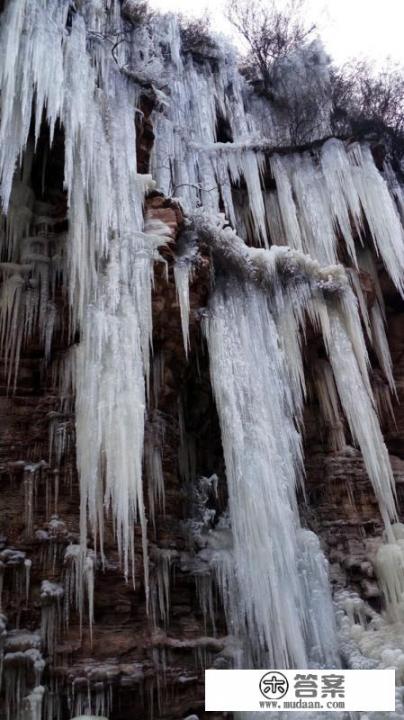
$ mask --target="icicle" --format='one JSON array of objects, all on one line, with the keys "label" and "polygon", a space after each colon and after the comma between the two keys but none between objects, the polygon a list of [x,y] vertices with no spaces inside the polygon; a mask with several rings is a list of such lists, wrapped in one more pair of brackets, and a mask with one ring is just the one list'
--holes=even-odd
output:
[{"label": "icicle", "polygon": [[392,393],[397,394],[393,373],[393,365],[385,330],[383,317],[378,303],[375,303],[371,309],[371,320],[373,343],[381,368],[383,371]]},{"label": "icicle", "polygon": [[95,560],[93,551],[89,550],[83,558],[81,546],[77,545],[70,545],[65,549],[64,559],[64,563],[66,567],[64,574],[64,620],[67,628],[69,624],[70,607],[72,606],[78,611],[80,620],[80,633],[82,630],[85,596],[87,596],[88,614],[88,618],[90,630],[90,636],[92,639],[92,629],[94,621],[94,568]]},{"label": "icicle", "polygon": [[[24,630],[13,630],[8,633],[5,643],[5,651],[3,663],[6,714],[7,720],[14,720],[14,718],[20,718],[20,714],[24,709],[26,702],[34,708],[38,713],[39,697],[43,693],[39,690],[41,678],[45,665],[41,652],[41,639],[37,634]],[[29,689],[33,678],[35,691]],[[35,693],[34,698],[29,697],[30,692]],[[38,720],[34,715],[32,720]],[[22,720],[26,720],[23,715]],[[32,719],[28,715],[28,720]]]},{"label": "icicle", "polygon": [[[70,713],[76,717],[85,719],[94,717],[103,718],[110,713],[111,703],[111,685],[104,682],[95,682],[93,686],[90,679],[91,672],[91,670],[83,676],[74,679],[69,691],[69,695],[68,704],[70,709]],[[107,666],[104,671],[108,672],[114,666]],[[95,717],[92,713],[96,713]]]},{"label": "icicle", "polygon": [[40,595],[41,601],[41,634],[44,645],[48,652],[51,656],[55,653],[56,645],[61,629],[61,602],[64,595],[64,588],[59,584],[45,580],[41,584],[41,591]]},{"label": "icicle", "polygon": [[94,592],[95,574],[94,559],[91,554],[87,554],[85,561],[84,574],[85,572],[85,581],[87,589],[88,601],[88,613],[90,632],[91,643],[92,641],[92,630],[94,622]]},{"label": "icicle", "polygon": [[303,421],[304,400],[306,395],[306,387],[301,346],[301,336],[299,332],[299,327],[298,320],[291,305],[288,308],[285,303],[282,310],[277,319],[277,327],[280,343],[287,368],[289,385],[292,395],[296,418],[301,425]]},{"label": "icicle", "polygon": [[[324,180],[319,169],[308,154],[289,156],[285,158],[277,157],[275,161],[271,160],[271,167],[278,187],[279,181],[278,196],[286,234],[287,243],[296,249],[303,250],[324,264],[331,264],[337,261],[335,228],[331,211],[328,206],[328,198],[324,185]],[[300,233],[296,225],[297,221],[299,225]]]},{"label": "icicle", "polygon": [[179,473],[186,483],[192,483],[196,478],[196,466],[195,445],[194,438],[187,432],[185,423],[184,410],[181,397],[178,402],[178,415],[179,431],[178,464]]},{"label": "icicle", "polygon": [[189,321],[190,309],[189,286],[193,276],[193,269],[192,264],[198,253],[198,249],[195,234],[185,230],[181,234],[177,242],[176,249],[176,261],[174,267],[174,277],[180,308],[181,322],[185,353],[188,358],[189,344]]},{"label": "icicle", "polygon": [[305,153],[282,157],[275,155],[271,158],[271,167],[277,186],[278,200],[287,241],[293,248],[306,251],[322,262],[333,263],[336,258],[336,234],[342,234],[348,251],[355,264],[357,263],[354,235],[363,236],[363,216],[367,221],[376,250],[381,256],[388,272],[399,291],[403,293],[404,259],[404,232],[394,200],[390,194],[385,180],[376,167],[369,148],[365,145],[346,146],[340,141],[333,139],[324,143],[318,157]]},{"label": "icicle", "polygon": [[153,397],[154,407],[158,409],[160,392],[164,384],[164,367],[165,363],[163,350],[154,354],[153,359],[153,371],[152,375],[153,383]]},{"label": "icicle", "polygon": [[188,357],[189,347],[189,317],[190,309],[189,294],[190,268],[189,264],[183,261],[177,261],[174,267],[174,275],[176,288],[180,306],[181,323],[184,347],[186,357]]},{"label": "icicle", "polygon": [[24,704],[26,708],[26,715],[24,716],[24,720],[41,720],[42,716],[42,709],[45,692],[45,688],[42,686],[37,686],[26,697],[24,701]]},{"label": "icicle", "polygon": [[28,607],[30,588],[30,578],[32,565],[32,561],[30,559],[26,559],[24,562],[25,572],[25,600],[26,608]]},{"label": "icicle", "polygon": [[294,249],[303,252],[303,247],[296,207],[293,197],[293,192],[286,168],[279,156],[275,154],[271,159],[271,169],[276,182],[278,203],[285,234],[286,242],[281,244],[287,244]]},{"label": "icicle", "polygon": [[7,569],[12,573],[17,603],[18,606],[25,598],[25,594],[26,566],[25,568],[26,553],[12,548],[6,548],[0,552],[0,614],[3,603],[4,580]]},{"label": "icicle", "polygon": [[34,472],[36,472],[29,467],[26,469],[24,469],[24,487],[25,509],[25,528],[27,537],[31,537],[33,533],[33,517],[34,509],[33,511],[34,497]]},{"label": "icicle", "polygon": [[362,320],[368,337],[370,340],[372,337],[369,314],[366,299],[364,295],[359,277],[356,271],[351,269],[347,269],[351,282],[353,288],[355,292],[358,302]]},{"label": "icicle", "polygon": [[145,444],[145,463],[148,486],[148,497],[150,518],[155,528],[156,512],[156,507],[164,513],[165,509],[165,490],[163,469],[162,462],[162,448],[150,439],[146,439]]},{"label": "icicle", "polygon": [[[304,308],[308,310],[314,325],[321,328],[334,374],[340,399],[354,439],[359,443],[367,471],[378,499],[383,519],[387,528],[391,519],[396,518],[394,481],[387,450],[385,446],[374,407],[374,402],[368,374],[369,360],[364,340],[355,298],[349,286],[346,274],[341,266],[322,267],[308,256],[282,247],[274,247],[269,251],[250,248],[228,227],[223,227],[224,219],[194,214],[193,221],[201,239],[208,243],[217,260],[226,266],[227,271],[243,277],[245,282],[253,283],[256,288],[266,291],[274,302],[274,309],[281,317],[285,307],[292,307],[299,325],[304,323]],[[287,284],[286,290],[282,290],[280,283],[281,276]],[[292,387],[298,386],[296,380]]]},{"label": "icicle", "polygon": [[3,280],[0,298],[0,336],[2,352],[5,364],[5,370],[7,374],[7,384],[9,388],[12,385],[15,390],[18,374],[20,353],[23,335],[24,324],[22,316],[22,288],[24,284],[24,280],[19,267],[10,268],[10,273],[5,277],[3,268]]},{"label": "icicle", "polygon": [[0,561],[0,613],[2,613],[3,605],[3,599],[4,579],[6,564],[2,561]]},{"label": "icicle", "polygon": [[41,475],[43,469],[47,469],[48,465],[45,461],[42,460],[36,463],[29,463],[24,465],[24,490],[25,512],[25,530],[27,537],[31,537],[33,533],[34,521],[34,506],[35,484],[38,472]]},{"label": "icicle", "polygon": [[[216,635],[215,608],[215,598],[213,576],[210,571],[207,575],[196,575],[195,580],[199,604],[203,613],[205,634],[207,633],[208,621],[213,630],[214,635]],[[230,617],[228,622],[231,622]]]},{"label": "icicle", "polygon": [[317,360],[313,368],[313,375],[318,399],[322,416],[330,431],[331,449],[334,451],[341,451],[346,445],[345,435],[338,398],[338,394],[330,364],[324,360]]},{"label": "icicle", "polygon": [[140,340],[137,314],[128,297],[123,305],[121,318],[99,309],[89,309],[86,321],[86,335],[78,348],[76,371],[77,400],[76,404],[77,456],[81,485],[81,541],[84,548],[87,540],[87,512],[95,538],[99,535],[101,555],[103,552],[103,534],[104,492],[102,478],[105,472],[105,500],[107,507],[111,506],[113,515],[116,520],[116,534],[125,574],[129,574],[129,556],[134,523],[138,518],[141,524],[145,562],[145,570],[147,574],[146,521],[143,501],[142,466],[145,399],[142,358],[139,353]]},{"label": "icicle", "polygon": [[375,372],[373,374],[373,389],[378,415],[380,419],[386,423],[391,423],[396,426],[395,416],[390,389],[383,376],[383,378]]},{"label": "icicle", "polygon": [[305,629],[307,650],[310,662],[321,667],[324,663],[326,668],[339,666],[336,637],[336,628],[334,610],[330,594],[328,572],[328,563],[321,549],[319,539],[313,532],[301,529],[298,534],[299,551],[298,570],[301,581],[303,600],[302,604],[305,609]]},{"label": "icicle", "polygon": [[[151,273],[157,247],[165,241],[160,228],[150,227],[146,236],[143,232],[143,198],[152,184],[149,176],[139,177],[136,171],[136,139],[132,121],[137,99],[137,86],[116,66],[108,43],[87,43],[87,25],[108,36],[109,22],[121,27],[120,14],[101,7],[94,13],[91,3],[74,14],[69,32],[64,32],[69,8],[64,2],[22,3],[8,3],[1,29],[1,53],[0,88],[3,108],[0,125],[0,192],[5,210],[8,206],[14,170],[28,140],[33,103],[36,140],[44,113],[49,126],[51,143],[57,119],[63,125],[65,136],[65,181],[70,212],[65,264],[74,331],[80,324],[81,338],[76,365],[77,461],[81,487],[81,543],[84,554],[87,541],[87,521],[102,550],[103,508],[99,499],[105,495],[107,512],[111,506],[125,576],[133,564],[133,528],[136,521],[141,522],[146,588],[147,593],[147,543],[141,472],[145,399],[145,377],[148,384],[151,331]],[[3,286],[0,301],[0,335],[11,370],[16,380],[21,342],[39,322],[45,351],[49,352],[53,329],[53,304],[48,305],[46,291],[54,285],[59,266],[57,259],[50,272],[47,237],[49,223],[43,215],[36,224],[37,237],[24,239],[25,267],[35,271],[31,296],[23,303],[24,267],[14,269]],[[9,230],[13,240],[22,233],[15,225]]]},{"label": "icicle", "polygon": [[34,200],[34,192],[29,186],[16,177],[13,182],[9,208],[7,213],[6,234],[5,242],[7,253],[7,260],[11,261],[21,240],[28,235],[33,214]]},{"label": "icicle", "polygon": [[404,232],[396,206],[390,194],[385,180],[376,168],[370,149],[364,145],[354,145],[351,150],[352,160],[355,166],[353,171],[357,193],[373,239],[376,249],[381,256],[389,274],[400,293],[404,294]]},{"label": "icicle", "polygon": [[[0,84],[2,91],[2,113],[0,127],[1,148],[0,153],[0,190],[5,210],[8,206],[14,172],[19,157],[26,144],[30,125],[32,107],[35,93],[36,138],[38,137],[43,108],[46,103],[52,138],[54,126],[61,109],[63,78],[63,52],[60,40],[61,23],[64,13],[59,3],[55,4],[52,20],[48,16],[49,9],[34,3],[24,0],[18,3],[8,3],[2,20],[0,46],[2,50],[2,61],[0,65]],[[25,31],[28,26],[35,30],[27,36]],[[47,62],[52,56],[52,63]],[[3,141],[7,136],[7,144]]]},{"label": "icicle", "polygon": [[[13,245],[10,262],[0,263],[2,282],[0,297],[0,316],[1,344],[5,359],[8,386],[16,387],[21,348],[38,330],[45,352],[45,358],[48,359],[56,320],[56,308],[50,297],[50,265],[53,259],[51,255],[49,238],[42,234],[32,237],[27,230],[23,237],[19,237],[19,233],[12,240]],[[15,220],[7,216],[7,226]],[[21,187],[16,179],[15,187]]]},{"label": "icicle", "polygon": [[357,358],[361,356],[359,349],[355,352],[352,341],[353,334],[348,332],[347,325],[357,311],[352,301],[352,297],[349,293],[343,298],[346,305],[341,312],[332,303],[328,303],[326,317],[320,310],[320,320],[329,358],[333,371],[339,395],[354,441],[358,443],[364,459],[366,469],[373,486],[384,522],[388,528],[390,523],[396,516],[394,480],[388,454],[379,425],[367,376],[363,367],[364,361],[361,368]]},{"label": "icicle", "polygon": [[152,607],[152,614],[155,627],[159,626],[158,619],[160,617],[164,628],[168,625],[170,609],[170,577],[171,567],[173,559],[177,557],[178,553],[176,550],[161,548],[156,548],[154,553],[155,567],[155,572],[153,580]]},{"label": "icicle", "polygon": [[240,155],[239,166],[246,181],[250,208],[256,232],[256,236],[260,238],[263,244],[268,248],[268,243],[265,216],[265,208],[260,179],[262,171],[264,156],[259,153],[248,151]]}]

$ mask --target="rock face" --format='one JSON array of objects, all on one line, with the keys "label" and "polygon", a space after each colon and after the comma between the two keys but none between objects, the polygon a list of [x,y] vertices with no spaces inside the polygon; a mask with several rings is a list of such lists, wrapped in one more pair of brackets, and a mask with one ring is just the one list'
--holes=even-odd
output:
[{"label": "rock face", "polygon": [[[161,253],[165,263],[155,263],[155,286],[153,296],[153,365],[149,415],[146,427],[146,442],[161,443],[166,507],[157,506],[149,528],[152,585],[150,608],[145,605],[141,555],[136,556],[136,588],[123,580],[111,527],[106,534],[106,566],[96,568],[94,599],[94,624],[91,634],[85,599],[82,628],[73,604],[67,625],[63,599],[54,617],[55,645],[42,650],[47,662],[43,681],[54,695],[53,706],[63,720],[81,712],[102,712],[112,720],[123,720],[151,713],[160,718],[181,718],[194,713],[204,718],[203,668],[224,654],[226,629],[220,605],[215,610],[215,627],[205,627],[197,590],[186,525],[192,503],[191,486],[199,476],[224,475],[220,433],[209,380],[208,363],[199,320],[206,303],[210,284],[210,257],[199,257],[190,291],[190,357],[186,361],[182,338],[179,306],[173,275],[175,248],[185,222],[178,204],[153,191],[146,202],[145,215],[168,224],[172,241]],[[34,633],[43,624],[42,581],[61,583],[67,593],[68,568],[63,558],[66,546],[79,539],[79,492],[75,467],[74,412],[61,413],[58,390],[51,375],[52,361],[46,369],[39,346],[32,342],[24,349],[14,393],[7,388],[7,370],[2,363],[2,396],[0,400],[1,446],[1,470],[0,513],[2,534],[0,554],[3,583],[2,608],[10,626]],[[331,578],[336,587],[350,586],[375,607],[381,608],[381,597],[369,559],[369,540],[381,537],[382,527],[377,504],[359,452],[350,446],[338,452],[330,451],[326,431],[314,402],[307,402],[305,424],[307,506],[302,499],[301,512],[306,521],[322,538],[331,566]],[[399,400],[404,398],[403,304],[389,286],[386,298],[390,341]],[[385,416],[385,437],[392,455],[399,505],[404,501],[404,405],[394,401],[395,421]],[[63,433],[65,440],[61,463],[55,462],[55,448]],[[368,277],[364,280],[369,305],[374,301],[374,293]],[[223,507],[227,497],[222,481],[217,502]],[[64,347],[52,347],[53,362]],[[52,436],[53,452],[49,453],[49,437]]]},{"label": "rock face", "polygon": [[[327,430],[318,423],[318,408],[310,404],[306,408],[306,441],[305,454],[307,505],[310,509],[307,515],[307,521],[322,538],[330,564],[331,578],[335,587],[352,587],[378,611],[384,606],[370,559],[373,555],[374,538],[378,544],[383,533],[383,529],[376,500],[372,492],[360,452],[350,446],[341,451],[331,453],[327,446]],[[397,395],[393,400],[394,419],[386,406],[381,411],[382,426],[395,478],[399,519],[403,517],[404,505],[403,424],[403,395],[402,372],[403,355],[401,351],[403,310],[402,301],[390,288],[384,295],[387,311],[387,335],[392,356]],[[372,378],[376,396],[379,388],[382,393],[386,391],[385,383],[376,370]],[[370,291],[367,295],[370,308],[374,298],[374,292]],[[385,278],[381,271],[382,286]]]},{"label": "rock face", "polygon": [[[48,702],[57,717],[68,718],[76,714],[101,711],[110,718],[130,718],[151,713],[159,717],[180,717],[204,711],[203,666],[223,649],[223,642],[205,627],[192,574],[187,566],[189,543],[184,522],[189,513],[190,496],[185,484],[201,473],[212,474],[222,463],[219,432],[211,394],[198,314],[206,302],[209,279],[209,260],[200,262],[200,273],[191,287],[191,342],[193,350],[190,362],[186,362],[173,271],[175,243],[184,223],[179,205],[153,191],[146,202],[145,214],[149,219],[159,220],[169,227],[172,242],[160,251],[164,262],[156,263],[153,299],[154,355],[149,416],[146,426],[146,441],[161,442],[165,492],[165,507],[157,506],[149,531],[152,582],[150,607],[146,609],[141,554],[136,555],[136,587],[124,581],[111,526],[107,528],[105,553],[107,560],[104,568],[97,567],[95,586],[95,622],[90,634],[86,599],[82,629],[73,599],[68,622],[66,615],[69,567],[63,557],[66,547],[79,541],[79,490],[75,464],[74,411],[68,397],[61,411],[59,391],[52,370],[69,342],[52,347],[52,356],[46,367],[39,344],[31,343],[23,350],[15,391],[11,391],[7,382],[7,369],[2,362],[2,395],[0,399],[1,448],[0,514],[2,535],[0,548],[2,588],[1,607],[9,626],[33,633],[45,622],[40,588],[44,580],[62,584],[65,596],[58,604],[54,619],[55,647],[43,647],[46,668],[42,680],[53,695]],[[188,452],[187,436],[193,439],[198,434],[200,445],[187,471],[187,459],[179,460],[177,451],[182,439],[184,455]],[[0,717],[6,717],[7,698],[3,697]],[[57,459],[58,448],[63,446],[62,456]],[[60,304],[65,302],[61,291]]]}]

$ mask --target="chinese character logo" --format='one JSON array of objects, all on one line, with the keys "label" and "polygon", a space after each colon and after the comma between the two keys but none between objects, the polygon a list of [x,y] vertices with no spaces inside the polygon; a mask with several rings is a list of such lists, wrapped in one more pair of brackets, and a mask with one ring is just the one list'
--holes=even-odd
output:
[{"label": "chinese character logo", "polygon": [[318,679],[318,675],[310,674],[305,675],[301,674],[297,674],[295,677],[295,685],[294,683],[295,694],[297,698],[312,698],[317,696],[318,691],[318,687],[317,683]]},{"label": "chinese character logo", "polygon": [[261,692],[264,697],[276,700],[278,700],[284,697],[288,691],[289,685],[287,678],[281,673],[277,671],[270,671],[264,675],[261,679],[259,687]]},{"label": "chinese character logo", "polygon": [[333,674],[328,675],[324,675],[322,678],[322,698],[328,697],[335,698],[343,698],[345,695],[345,688],[344,683],[345,679],[343,675]]}]

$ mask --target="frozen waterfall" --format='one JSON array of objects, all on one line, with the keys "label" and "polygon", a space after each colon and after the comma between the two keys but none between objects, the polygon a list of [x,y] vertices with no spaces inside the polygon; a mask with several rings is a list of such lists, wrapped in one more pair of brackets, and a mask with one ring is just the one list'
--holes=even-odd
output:
[{"label": "frozen waterfall", "polygon": [[[0,20],[0,346],[8,398],[17,392],[24,349],[30,343],[53,379],[52,396],[59,404],[45,407],[50,439],[47,461],[13,460],[6,472],[21,471],[25,515],[23,551],[0,547],[0,608],[6,583],[18,597],[15,629],[0,615],[0,669],[5,677],[7,717],[19,720],[63,720],[56,677],[46,689],[62,634],[70,628],[72,610],[78,613],[77,648],[83,641],[84,621],[88,615],[88,647],[93,643],[97,616],[97,574],[115,568],[134,583],[119,600],[124,636],[139,572],[134,560],[139,543],[145,600],[144,633],[156,677],[156,689],[132,657],[117,670],[106,662],[69,690],[69,713],[90,719],[112,713],[113,682],[124,688],[130,667],[139,693],[158,699],[172,649],[192,649],[198,669],[212,660],[206,648],[225,646],[232,663],[240,667],[320,667],[397,665],[402,683],[404,650],[393,635],[404,632],[404,530],[397,522],[395,484],[389,454],[382,435],[370,364],[374,361],[385,384],[386,407],[397,392],[386,328],[386,309],[378,273],[386,272],[398,297],[404,297],[403,191],[390,163],[377,168],[369,144],[329,138],[329,76],[324,51],[316,44],[290,58],[285,93],[298,76],[303,96],[314,65],[321,98],[318,137],[310,136],[304,148],[294,148],[276,106],[255,93],[239,70],[235,51],[224,42],[206,59],[184,49],[180,24],[174,16],[147,16],[147,22],[129,20],[134,4],[115,0],[7,0]],[[351,451],[360,455],[379,509],[384,535],[371,558],[383,597],[383,616],[349,590],[332,597],[328,563],[321,543],[300,507],[304,492],[304,410],[308,398],[306,341],[311,332],[316,341],[310,370],[322,420],[330,427],[332,453]],[[222,478],[215,467],[203,480],[215,488],[215,508],[207,507],[209,491],[199,494],[204,524],[190,515],[174,525],[169,517],[160,538],[159,513],[187,503],[196,486],[196,460],[210,464],[188,444],[183,399],[190,373],[201,378],[207,345],[206,406],[215,404],[220,425]],[[217,591],[227,627],[226,639],[204,637],[193,644],[170,635],[171,581],[178,569],[196,579],[207,630]],[[179,361],[167,314],[158,326],[173,363],[165,373],[164,347],[153,354],[153,291],[161,293],[159,309],[173,304],[184,351]],[[61,483],[70,483],[70,505],[76,476],[79,488],[79,522],[57,516]],[[146,208],[151,197],[176,203],[179,218],[175,232]],[[59,191],[43,200],[48,154],[57,153],[62,172]],[[147,121],[151,127],[150,171],[139,173],[140,124]],[[193,307],[188,285],[202,270],[206,307]],[[30,597],[39,597],[41,630],[33,632],[27,612]],[[154,286],[154,262],[165,262],[164,291]],[[163,399],[169,405],[175,392],[175,417],[157,397],[166,381],[169,388]],[[61,473],[67,447],[74,453],[75,466]],[[195,343],[189,321],[205,327]],[[40,564],[25,556],[42,544]],[[369,302],[360,275],[366,275],[374,296]],[[188,529],[197,524],[202,550]],[[177,361],[187,368],[174,379],[173,366]],[[38,490],[38,478],[46,481],[45,501]],[[163,258],[158,249],[176,236]],[[62,665],[74,651],[62,648]],[[166,473],[176,490],[165,491]],[[19,627],[21,614],[30,630]]]},{"label": "frozen waterfall", "polygon": [[237,609],[237,629],[250,642],[255,666],[290,667],[307,667],[310,649],[314,652],[317,662],[331,667],[338,663],[337,637],[333,633],[333,615],[326,571],[319,581],[319,613],[315,634],[310,616],[315,611],[308,601],[307,582],[316,583],[314,577],[307,578],[310,566],[320,573],[323,561],[321,554],[311,557],[312,552],[319,552],[309,535],[301,530],[297,510],[296,489],[302,478],[302,456],[301,439],[295,425],[295,410],[288,382],[285,360],[280,349],[276,325],[266,295],[251,286],[243,287],[232,280],[215,289],[207,329],[212,379],[221,425],[229,493],[229,508],[234,546],[234,564],[226,571],[235,574],[235,580],[226,577],[227,591],[234,595],[233,604]]}]

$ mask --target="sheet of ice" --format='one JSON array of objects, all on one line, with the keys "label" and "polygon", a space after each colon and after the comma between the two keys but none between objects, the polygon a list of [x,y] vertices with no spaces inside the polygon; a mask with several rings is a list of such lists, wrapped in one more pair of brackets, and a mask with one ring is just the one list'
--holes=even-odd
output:
[{"label": "sheet of ice", "polygon": [[[252,283],[255,289],[266,291],[279,328],[281,338],[292,337],[305,322],[305,311],[310,316],[313,326],[321,330],[334,375],[340,401],[349,424],[354,442],[358,443],[363,455],[366,468],[377,497],[386,527],[396,518],[394,481],[388,453],[381,433],[368,373],[369,359],[361,326],[357,302],[343,267],[337,265],[322,267],[310,257],[283,247],[272,247],[269,251],[247,247],[231,228],[225,226],[223,218],[195,213],[192,219],[200,236],[210,247],[216,259],[228,271],[243,277],[245,283]],[[292,397],[301,399],[301,369],[298,359],[286,362],[290,377],[282,377],[280,382],[285,385],[286,397],[292,392]],[[291,405],[294,415],[299,417],[299,407]],[[295,337],[293,350],[298,351],[299,344]],[[249,294],[245,304],[251,303]],[[254,318],[254,325],[259,326],[259,322]],[[255,364],[260,362],[257,356]]]},{"label": "sheet of ice", "polygon": [[365,359],[359,349],[353,346],[353,338],[357,340],[361,335],[349,331],[350,320],[354,317],[356,326],[358,318],[356,305],[352,294],[348,292],[340,307],[328,302],[327,313],[320,312],[320,321],[330,363],[332,367],[340,401],[347,419],[354,442],[358,444],[362,453],[366,469],[373,486],[384,522],[388,529],[390,521],[396,519],[395,498],[395,485],[388,452],[384,442],[375,408],[375,404],[368,380]]},{"label": "sheet of ice", "polygon": [[[307,582],[311,561],[298,554],[302,540],[296,503],[296,484],[302,471],[301,440],[294,423],[294,409],[282,351],[279,346],[277,329],[265,294],[248,284],[244,286],[233,279],[217,286],[211,301],[207,325],[207,333],[212,383],[220,419],[229,493],[229,510],[234,546],[234,559],[221,568],[221,591],[224,598],[230,595],[241,634],[253,638],[253,656],[256,662],[281,667],[305,665],[308,660],[308,645],[306,633],[310,634],[310,606],[306,604],[307,593],[303,591],[299,575],[299,564],[308,563],[302,573]],[[322,623],[318,637],[313,641],[318,657],[337,659],[337,653]],[[331,608],[328,586],[325,582],[323,600]],[[326,616],[333,617],[330,609]]]},{"label": "sheet of ice", "polygon": [[[81,338],[75,364],[77,436],[77,460],[81,492],[81,542],[84,555],[89,531],[102,553],[103,506],[112,513],[125,576],[133,562],[133,523],[141,521],[144,553],[146,558],[145,521],[141,473],[146,382],[148,378],[151,329],[151,273],[156,247],[164,241],[159,235],[144,236],[142,203],[151,178],[136,175],[136,135],[133,122],[138,86],[115,64],[108,42],[87,43],[89,31],[107,35],[110,29],[119,33],[122,21],[116,4],[87,3],[73,15],[71,26],[65,30],[69,6],[61,0],[7,3],[1,27],[0,85],[2,104],[0,127],[0,194],[4,211],[11,207],[7,247],[21,246],[17,263],[2,266],[3,281],[0,300],[0,335],[9,370],[9,383],[16,378],[22,341],[39,324],[44,344],[49,355],[55,317],[44,290],[55,283],[55,271],[49,274],[49,258],[44,237],[24,237],[33,203],[28,190],[19,182],[13,187],[14,172],[27,145],[33,104],[36,139],[44,113],[52,138],[57,120],[63,125],[65,140],[65,185],[67,190],[69,230],[65,245],[65,272],[72,311],[72,332],[79,329]],[[39,278],[29,297],[23,290],[28,272]],[[23,198],[27,211],[18,219],[12,210]],[[125,63],[125,49],[119,48],[119,61]],[[42,214],[39,229],[50,225]]]}]

